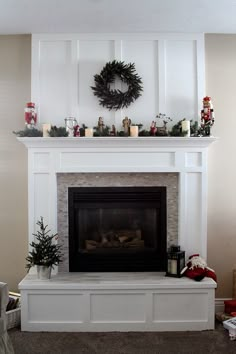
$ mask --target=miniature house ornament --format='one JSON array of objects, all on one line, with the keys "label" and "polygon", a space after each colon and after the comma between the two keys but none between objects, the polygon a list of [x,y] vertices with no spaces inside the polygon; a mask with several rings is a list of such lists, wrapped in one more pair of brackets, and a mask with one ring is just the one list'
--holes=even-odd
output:
[{"label": "miniature house ornament", "polygon": [[181,251],[180,248],[180,246],[174,245],[173,246],[172,245],[167,253],[167,269],[166,276],[176,277],[180,277],[182,276],[181,272],[185,265],[185,251]]}]

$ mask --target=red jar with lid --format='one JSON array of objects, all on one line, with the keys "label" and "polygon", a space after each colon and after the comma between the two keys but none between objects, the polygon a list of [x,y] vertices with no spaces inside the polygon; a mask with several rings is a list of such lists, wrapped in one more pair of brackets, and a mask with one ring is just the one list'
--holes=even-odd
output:
[{"label": "red jar with lid", "polygon": [[37,122],[37,112],[35,107],[35,103],[31,102],[30,102],[26,104],[25,111],[25,124],[27,127],[28,128],[34,128],[36,126]]}]

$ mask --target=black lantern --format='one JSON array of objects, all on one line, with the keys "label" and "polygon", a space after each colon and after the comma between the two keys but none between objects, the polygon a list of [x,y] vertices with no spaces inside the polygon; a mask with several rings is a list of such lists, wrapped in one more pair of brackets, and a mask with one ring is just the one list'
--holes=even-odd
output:
[{"label": "black lantern", "polygon": [[167,253],[167,269],[166,276],[176,277],[180,277],[182,276],[181,272],[182,270],[185,266],[185,251],[181,251],[180,248],[180,246],[171,246],[168,252]]}]

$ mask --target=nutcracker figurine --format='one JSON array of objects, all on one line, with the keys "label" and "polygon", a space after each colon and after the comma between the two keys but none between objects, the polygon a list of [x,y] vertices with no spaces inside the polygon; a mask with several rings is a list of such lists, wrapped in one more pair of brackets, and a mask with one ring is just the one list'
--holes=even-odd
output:
[{"label": "nutcracker figurine", "polygon": [[210,136],[210,128],[214,125],[214,121],[215,119],[213,106],[211,101],[211,97],[207,96],[203,98],[203,108],[201,111],[201,128],[204,135],[209,136]]},{"label": "nutcracker figurine", "polygon": [[37,113],[35,105],[36,104],[32,102],[28,102],[30,103],[27,103],[25,109],[24,108],[25,114],[24,112],[25,119],[25,123],[26,127],[30,129],[35,128],[37,121]]}]

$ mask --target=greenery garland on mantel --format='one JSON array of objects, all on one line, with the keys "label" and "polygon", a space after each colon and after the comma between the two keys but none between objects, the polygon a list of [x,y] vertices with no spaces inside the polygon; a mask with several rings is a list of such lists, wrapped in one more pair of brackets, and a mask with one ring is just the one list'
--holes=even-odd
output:
[{"label": "greenery garland on mantel", "polygon": [[[94,95],[98,97],[100,105],[109,109],[110,110],[117,110],[126,107],[126,108],[140,96],[143,89],[142,86],[142,80],[135,71],[135,67],[134,63],[125,64],[123,61],[119,61],[113,60],[112,62],[108,62],[103,68],[100,74],[96,74],[94,77],[95,85],[91,87],[94,92]],[[119,77],[122,82],[126,83],[128,87],[127,91],[123,92],[118,89],[111,89],[110,85],[115,82],[116,77]]]},{"label": "greenery garland on mantel", "polygon": [[[138,137],[150,137],[154,138],[159,137],[185,137],[188,131],[181,131],[181,125],[182,119],[172,127],[169,131],[167,130],[165,134],[161,133],[153,135],[151,131],[144,129],[139,131]],[[128,137],[123,130],[115,131],[114,135],[109,126],[105,125],[101,133],[97,127],[93,127],[93,137],[110,137],[114,138],[119,137]],[[42,137],[43,133],[40,129],[34,128],[30,128],[32,129],[26,127],[24,130],[16,131],[12,132],[18,137]],[[198,126],[196,121],[191,124],[190,128],[191,132],[191,137],[209,137],[202,128]],[[66,137],[69,135],[66,131],[65,127],[59,127],[53,126],[50,132],[49,137]],[[80,137],[85,137],[85,129],[87,128],[83,123],[79,130],[80,132]],[[136,124],[141,128],[143,124]]]}]

